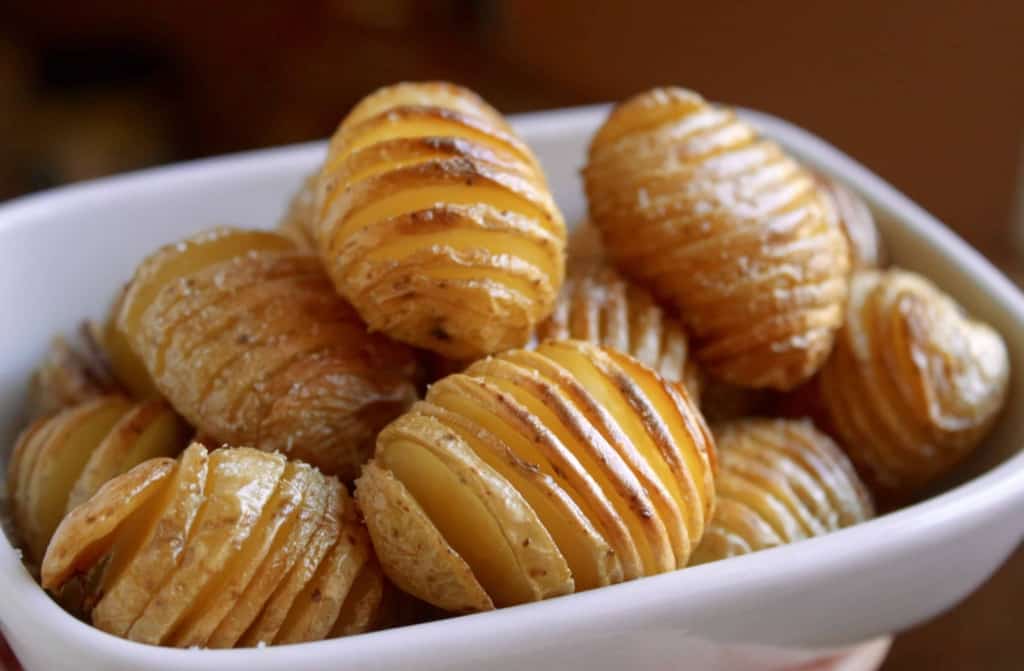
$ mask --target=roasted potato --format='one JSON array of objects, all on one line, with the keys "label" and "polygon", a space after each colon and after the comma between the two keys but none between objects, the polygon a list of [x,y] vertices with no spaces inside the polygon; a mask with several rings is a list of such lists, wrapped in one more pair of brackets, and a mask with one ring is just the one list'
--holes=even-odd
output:
[{"label": "roasted potato", "polygon": [[316,243],[313,233],[313,224],[315,211],[316,191],[319,176],[318,172],[314,172],[305,178],[302,184],[291,200],[284,215],[278,225],[278,231],[295,242],[300,248],[316,250]]},{"label": "roasted potato", "polygon": [[343,485],[306,464],[250,448],[222,448],[211,453],[195,443],[176,462],[165,458],[149,460],[107,483],[89,500],[72,511],[61,523],[42,563],[42,586],[56,592],[77,576],[99,571],[87,600],[89,617],[95,626],[123,638],[157,645],[227,647],[298,642],[363,631],[375,620],[383,589],[383,579],[364,528],[359,523],[352,502]]},{"label": "roasted potato", "polygon": [[694,342],[695,357],[704,371],[736,386],[790,389],[809,378],[825,361],[841,321],[848,280],[849,256],[846,242],[831,207],[811,174],[773,143],[763,139],[731,110],[709,105],[697,93],[669,87],[645,92],[617,106],[592,140],[584,176],[590,219],[601,232],[608,253],[618,268],[675,309]]},{"label": "roasted potato", "polygon": [[920,275],[897,269],[886,271],[863,270],[853,275],[845,324],[818,382],[826,424],[870,485],[888,500],[899,501],[934,479],[948,472],[978,445],[992,425],[1006,398],[1010,364],[1005,342],[994,329],[967,316],[954,300]]},{"label": "roasted potato", "polygon": [[699,373],[691,355],[687,335],[677,321],[658,305],[649,292],[624,278],[610,267],[595,265],[587,269],[570,271],[553,313],[536,328],[536,339],[541,342],[548,340],[577,339],[614,348],[630,355],[657,372],[667,381],[684,383],[691,397],[698,401],[700,389]]},{"label": "roasted potato", "polygon": [[572,340],[544,343],[535,351],[513,350],[474,363],[462,374],[452,375],[432,385],[425,399],[381,432],[374,458],[357,482],[356,494],[384,571],[402,590],[449,611],[473,611],[545,598],[684,567],[711,513],[714,500],[712,439],[700,415],[680,385],[671,384],[629,356],[612,349]]},{"label": "roasted potato", "polygon": [[[101,360],[101,354],[94,348],[74,348],[64,337],[58,336],[53,339],[43,360],[35,370],[29,384],[27,407],[29,421],[53,415],[60,411],[98,397],[117,393],[120,387],[108,370],[105,362]],[[88,329],[83,329],[83,335],[87,338],[92,337]]]},{"label": "roasted potato", "polygon": [[331,141],[318,186],[314,231],[321,255],[337,290],[350,301],[371,329],[456,360],[467,360],[525,344],[535,324],[549,314],[563,279],[566,229],[535,157],[494,109],[470,91],[445,83],[407,83],[381,89],[360,102],[342,122]]},{"label": "roasted potato", "polygon": [[142,262],[128,287],[117,318],[118,329],[128,335],[133,351],[140,357],[157,388],[195,428],[216,441],[281,451],[345,479],[352,479],[371,452],[375,433],[416,399],[417,362],[410,349],[379,335],[370,335],[354,310],[336,295],[317,258],[277,233],[220,228],[163,248]]},{"label": "roasted potato", "polygon": [[835,210],[836,215],[847,240],[850,254],[851,268],[855,270],[886,267],[887,255],[882,239],[876,226],[874,217],[866,202],[855,192],[840,182],[830,177],[817,174],[819,185]]},{"label": "roasted potato", "polygon": [[121,396],[104,396],[84,403],[35,422],[25,429],[16,442],[8,468],[7,480],[15,529],[23,542],[26,557],[31,563],[40,561],[54,531],[64,515],[94,493],[108,480],[151,458],[176,455],[187,445],[190,428],[162,401],[132,402]]},{"label": "roasted potato", "polygon": [[772,547],[825,533],[870,519],[874,513],[870,496],[847,458],[836,444],[807,420],[752,419],[735,421],[714,428],[719,460],[719,471],[716,480],[717,503],[715,513],[693,558],[693,563],[704,563]]}]

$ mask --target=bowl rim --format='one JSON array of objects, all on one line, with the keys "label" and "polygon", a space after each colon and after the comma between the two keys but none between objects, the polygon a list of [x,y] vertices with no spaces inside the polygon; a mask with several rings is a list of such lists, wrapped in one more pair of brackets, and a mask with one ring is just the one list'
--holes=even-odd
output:
[{"label": "bowl rim", "polygon": [[[1000,464],[962,484],[920,502],[852,527],[789,545],[547,601],[343,638],[293,645],[227,650],[182,650],[145,645],[112,636],[72,617],[57,605],[30,576],[5,534],[0,544],[0,621],[15,617],[42,632],[59,632],[61,644],[70,649],[90,649],[95,655],[120,662],[151,663],[160,668],[208,668],[223,671],[279,668],[283,664],[321,663],[326,659],[345,659],[358,664],[388,665],[430,654],[444,655],[458,641],[472,641],[472,649],[498,651],[528,636],[534,646],[553,644],[565,636],[566,622],[581,631],[608,617],[620,618],[647,609],[666,611],[666,593],[686,593],[698,599],[711,585],[792,580],[792,576],[826,572],[837,567],[877,562],[880,554],[902,554],[953,518],[974,521],[1024,503],[1024,451],[1019,451]],[[820,169],[835,175],[893,213],[900,226],[929,241],[947,255],[955,255],[999,307],[1018,323],[1024,335],[1024,298],[1011,281],[958,236],[879,177],[825,141],[788,122],[762,112],[740,109],[740,114],[760,130]],[[240,181],[264,171],[279,171],[300,164],[311,164],[322,155],[327,142],[320,141],[279,148],[264,149],[143,170],[21,197],[0,205],[0,236],[31,223],[59,203],[66,207],[99,199],[108,201],[123,197],[142,198],[147,190],[161,189],[170,182]],[[556,138],[568,128],[600,123],[610,107],[604,104],[517,115],[510,118],[516,130],[533,144]]]}]

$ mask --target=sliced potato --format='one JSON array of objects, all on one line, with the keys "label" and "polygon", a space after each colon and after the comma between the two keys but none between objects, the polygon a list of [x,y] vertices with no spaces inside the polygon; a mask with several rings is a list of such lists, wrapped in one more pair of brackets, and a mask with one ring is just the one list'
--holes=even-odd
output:
[{"label": "sliced potato", "polygon": [[101,597],[91,614],[92,622],[101,629],[119,636],[126,636],[132,624],[140,617],[152,598],[174,571],[187,545],[193,525],[206,495],[209,461],[207,450],[200,445],[194,443],[182,453],[174,473],[162,495],[154,499],[153,508],[148,515],[141,515],[117,537],[110,551],[111,557],[101,581]]},{"label": "sliced potato", "polygon": [[177,456],[187,444],[191,429],[162,401],[147,401],[139,404],[124,414],[95,448],[74,485],[68,498],[67,509],[72,509],[92,496],[103,483],[137,464],[152,458]]},{"label": "sliced potato", "polygon": [[[426,397],[379,435],[375,457],[358,482],[357,495],[384,571],[401,589],[445,610],[481,609],[545,597],[534,569],[550,570],[551,557],[562,558],[572,581],[549,583],[561,590],[588,588],[685,566],[714,507],[714,440],[684,388],[666,381],[626,354],[577,340],[544,342],[535,352],[513,350],[478,362],[431,385]],[[558,554],[523,552],[539,530],[545,530]]]},{"label": "sliced potato", "polygon": [[372,555],[360,570],[347,595],[329,635],[331,638],[345,636],[370,630],[389,623],[384,620],[386,616],[383,612],[384,602],[388,597],[382,571]]},{"label": "sliced potato", "polygon": [[139,465],[120,477],[105,484],[91,500],[71,512],[60,524],[49,547],[41,568],[41,583],[45,589],[57,590],[74,575],[88,571],[107,551],[118,527],[152,497],[158,494],[175,469],[175,462],[170,459],[154,459]]},{"label": "sliced potato", "polygon": [[54,338],[43,360],[36,369],[29,384],[27,405],[30,419],[50,416],[66,408],[72,407],[97,397],[118,393],[118,387],[106,372],[102,364],[91,359],[89,353],[83,353],[74,348],[61,336]]},{"label": "sliced potato", "polygon": [[27,545],[27,555],[32,562],[41,560],[52,535],[66,512],[69,494],[81,472],[98,445],[131,406],[130,400],[119,397],[104,397],[66,411],[52,420],[58,425],[36,449],[37,453],[25,481],[18,488],[20,500],[18,507],[22,533]]},{"label": "sliced potato", "polygon": [[188,548],[177,567],[129,630],[128,637],[136,641],[158,644],[171,634],[206,586],[223,570],[237,547],[241,547],[257,525],[261,511],[275,489],[286,462],[284,456],[243,448],[230,451],[218,450],[211,453],[205,500],[201,506],[188,539]]},{"label": "sliced potato", "polygon": [[493,603],[463,558],[451,547],[404,485],[390,472],[371,461],[364,467],[362,475],[357,482],[356,494],[375,549],[386,574],[402,589],[449,611],[468,612],[494,609]]}]

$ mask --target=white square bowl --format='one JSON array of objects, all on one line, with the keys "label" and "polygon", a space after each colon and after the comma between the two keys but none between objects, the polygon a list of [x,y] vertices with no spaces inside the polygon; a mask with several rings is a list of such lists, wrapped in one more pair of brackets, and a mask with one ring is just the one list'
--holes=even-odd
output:
[{"label": "white square bowl", "polygon": [[[897,264],[930,276],[976,315],[993,324],[1008,341],[1014,372],[1006,412],[979,454],[959,477],[926,501],[853,528],[773,550],[539,603],[337,640],[275,648],[223,651],[168,650],[132,643],[102,633],[66,615],[33,581],[5,537],[0,537],[0,629],[28,670],[136,669],[238,671],[281,669],[390,669],[651,668],[770,668],[808,657],[806,649],[841,645],[905,628],[945,610],[974,590],[1020,542],[1024,523],[1024,456],[1019,449],[1024,432],[1019,377],[1024,365],[1024,297],[978,253],[886,183],[826,143],[780,119],[745,111],[746,118],[808,163],[843,180],[865,196],[877,212],[885,240]],[[325,147],[319,143],[179,165],[75,186],[17,200],[0,207],[0,453],[6,453],[15,433],[26,379],[55,332],[71,332],[83,317],[101,318],[115,292],[141,258],[157,246],[217,224],[272,227],[301,179],[321,161]],[[578,177],[589,139],[606,114],[605,106],[526,115],[513,123],[539,156],[568,221],[577,221],[586,210]]]}]

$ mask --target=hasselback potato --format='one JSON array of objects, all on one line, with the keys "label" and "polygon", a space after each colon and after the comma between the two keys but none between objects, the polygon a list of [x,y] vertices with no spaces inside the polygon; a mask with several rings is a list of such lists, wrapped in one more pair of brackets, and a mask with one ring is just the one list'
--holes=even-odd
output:
[{"label": "hasselback potato", "polygon": [[284,214],[278,224],[278,231],[295,242],[300,247],[306,249],[316,249],[316,243],[313,234],[313,226],[315,210],[316,192],[319,176],[319,172],[314,172],[306,177],[290,201]]},{"label": "hasselback potato", "polygon": [[314,231],[323,260],[338,291],[349,300],[372,329],[454,359],[470,359],[526,343],[533,326],[550,312],[564,275],[565,226],[535,157],[495,110],[470,91],[445,83],[407,83],[384,88],[364,99],[345,118],[332,139],[318,185]]},{"label": "hasselback potato", "polygon": [[614,348],[630,355],[657,372],[667,381],[684,383],[693,399],[698,401],[700,380],[698,371],[691,355],[687,336],[679,323],[655,302],[649,292],[626,279],[609,267],[597,265],[587,269],[570,271],[552,314],[537,327],[536,334],[537,341],[576,339]]},{"label": "hasselback potato", "polygon": [[694,341],[695,356],[703,369],[731,385],[788,389],[809,378],[825,360],[841,321],[849,264],[847,244],[828,203],[809,172],[729,110],[707,104],[699,95],[676,87],[643,93],[618,106],[593,138],[584,175],[590,219],[600,229],[609,255],[621,271],[649,288],[660,299],[674,307]]},{"label": "hasselback potato", "polygon": [[370,335],[354,310],[336,295],[315,254],[298,249],[293,242],[276,233],[219,228],[158,251],[142,262],[127,290],[118,315],[118,328],[128,335],[133,351],[140,356],[157,388],[200,432],[219,442],[281,451],[343,478],[353,478],[371,451],[374,434],[415,399],[416,360],[408,348],[378,335]]},{"label": "hasselback potato", "polygon": [[[52,415],[62,410],[101,396],[115,394],[120,390],[120,385],[116,382],[108,368],[97,343],[88,342],[92,347],[80,348],[72,346],[64,337],[57,336],[52,341],[43,359],[35,370],[29,383],[27,404],[29,421]],[[83,335],[90,341],[92,336],[88,328],[83,328]]]},{"label": "hasselback potato", "polygon": [[817,384],[827,424],[870,485],[889,498],[900,499],[954,467],[982,440],[1005,402],[1010,366],[1006,345],[999,334],[989,326],[968,317],[954,300],[919,275],[898,269],[887,271],[859,271],[852,278],[846,322]]},{"label": "hasselback potato", "polygon": [[758,419],[734,421],[714,428],[719,463],[716,488],[717,501],[715,513],[692,562],[703,563],[764,549],[826,533],[870,519],[873,515],[873,507],[869,494],[847,458],[835,443],[808,421]]},{"label": "hasselback potato", "polygon": [[852,269],[883,268],[887,262],[887,254],[872,213],[866,202],[854,191],[837,180],[819,173],[817,177],[820,187],[834,209],[848,244]]},{"label": "hasselback potato", "polygon": [[150,458],[176,455],[187,446],[190,428],[162,401],[133,402],[121,396],[102,396],[64,410],[55,415],[33,422],[21,434],[15,444],[8,467],[7,480],[14,526],[23,543],[26,556],[32,562],[40,561],[54,531],[65,514],[96,492],[106,481]]},{"label": "hasselback potato", "polygon": [[681,386],[670,384],[626,354],[579,341],[544,342],[536,351],[512,350],[481,361],[434,384],[425,398],[380,434],[375,455],[357,482],[356,494],[384,571],[399,587],[432,604],[450,611],[472,611],[541,599],[683,567],[700,538],[714,505],[714,445],[701,417]]},{"label": "hasselback potato", "polygon": [[362,631],[372,625],[381,601],[383,579],[344,485],[306,464],[249,448],[223,448],[210,452],[195,443],[176,461],[165,458],[149,460],[104,485],[93,497],[70,513],[61,523],[42,563],[42,586],[56,592],[77,576],[88,576],[86,604],[91,623],[108,633],[145,643],[180,647],[206,646],[215,648],[301,642]]}]

